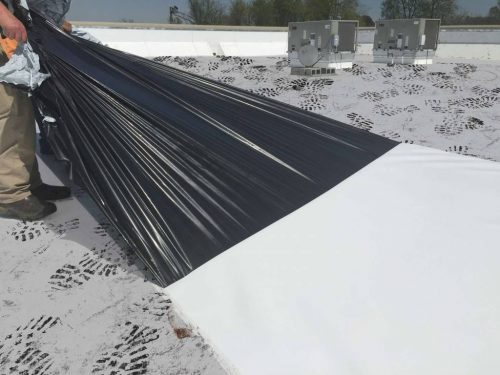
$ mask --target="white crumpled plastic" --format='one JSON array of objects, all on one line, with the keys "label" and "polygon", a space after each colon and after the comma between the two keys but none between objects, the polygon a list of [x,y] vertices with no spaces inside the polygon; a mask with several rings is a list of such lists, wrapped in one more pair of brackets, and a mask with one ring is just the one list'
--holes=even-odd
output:
[{"label": "white crumpled plastic", "polygon": [[35,53],[29,43],[20,43],[10,60],[4,65],[0,67],[0,82],[3,82],[27,88],[33,91],[41,85],[51,75],[40,72],[39,56]]},{"label": "white crumpled plastic", "polygon": [[75,36],[83,39],[89,41],[99,44],[103,44],[102,42],[91,34],[84,30],[78,28],[74,28],[72,32],[71,33],[72,36]]}]

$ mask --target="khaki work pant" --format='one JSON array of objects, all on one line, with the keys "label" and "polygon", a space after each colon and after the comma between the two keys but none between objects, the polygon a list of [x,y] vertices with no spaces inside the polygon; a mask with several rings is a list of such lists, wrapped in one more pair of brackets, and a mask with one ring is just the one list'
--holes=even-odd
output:
[{"label": "khaki work pant", "polygon": [[4,84],[0,84],[0,204],[11,203],[24,199],[30,195],[30,190],[40,185],[41,181],[35,152],[36,144],[36,127],[31,102],[26,93]]}]

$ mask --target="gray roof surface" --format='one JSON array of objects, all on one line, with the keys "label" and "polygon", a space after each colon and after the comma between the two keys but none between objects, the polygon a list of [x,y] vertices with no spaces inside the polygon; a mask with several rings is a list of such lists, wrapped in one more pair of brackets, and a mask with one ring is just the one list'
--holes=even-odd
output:
[{"label": "gray roof surface", "polygon": [[439,60],[436,64],[428,66],[415,66],[397,65],[393,67],[365,62],[358,62],[352,69],[338,71],[336,75],[311,78],[290,75],[284,58],[272,57],[244,58],[218,57],[198,58],[165,57],[157,59],[172,66],[214,79],[282,101],[378,134],[400,142],[412,143],[500,162],[500,64],[493,62],[466,61],[456,62]]}]

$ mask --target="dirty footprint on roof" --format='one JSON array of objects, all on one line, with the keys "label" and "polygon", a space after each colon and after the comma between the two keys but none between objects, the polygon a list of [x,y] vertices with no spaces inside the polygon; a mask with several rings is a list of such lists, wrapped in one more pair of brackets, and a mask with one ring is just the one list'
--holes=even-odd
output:
[{"label": "dirty footprint on roof", "polygon": [[159,338],[158,330],[150,327],[137,325],[127,321],[124,328],[128,331],[121,336],[121,342],[117,344],[109,350],[101,354],[100,357],[93,366],[92,374],[103,375],[113,374],[118,375],[132,374],[137,375],[147,374],[150,361],[150,352],[149,348],[150,344]]},{"label": "dirty footprint on roof", "polygon": [[49,248],[54,241],[63,237],[70,231],[78,230],[80,226],[80,220],[76,218],[60,223],[53,223],[40,221],[34,222],[19,222],[17,223],[7,231],[8,238],[17,242],[21,242],[25,244],[25,246],[30,246],[33,253],[36,254],[42,254]]},{"label": "dirty footprint on roof", "polygon": [[53,363],[52,355],[47,352],[40,341],[47,332],[60,324],[60,319],[49,316],[42,316],[40,317],[31,319],[26,325],[18,327],[15,331],[0,339],[0,366],[1,374],[45,375],[54,374],[51,370]]},{"label": "dirty footprint on roof", "polygon": [[163,318],[167,316],[167,314],[171,308],[172,302],[162,293],[151,293],[153,294],[142,297],[141,302],[137,302],[133,304],[134,308],[139,310],[143,313],[146,313],[153,316],[153,320],[158,321],[163,321]]},{"label": "dirty footprint on roof", "polygon": [[81,286],[95,277],[106,278],[115,276],[127,271],[133,265],[137,263],[137,258],[130,248],[120,245],[111,239],[103,244],[92,248],[89,252],[85,254],[77,264],[66,264],[58,269],[50,276],[49,283],[52,290],[66,290]]}]

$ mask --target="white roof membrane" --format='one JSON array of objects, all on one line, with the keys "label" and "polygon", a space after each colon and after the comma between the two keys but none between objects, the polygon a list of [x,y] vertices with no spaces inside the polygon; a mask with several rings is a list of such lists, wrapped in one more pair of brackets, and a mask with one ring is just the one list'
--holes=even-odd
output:
[{"label": "white roof membrane", "polygon": [[201,332],[227,360],[229,367],[242,374],[448,374],[495,373],[500,371],[497,349],[500,344],[500,298],[498,293],[500,258],[500,164],[412,145],[400,145],[319,198],[222,254],[167,289],[179,309]]}]

